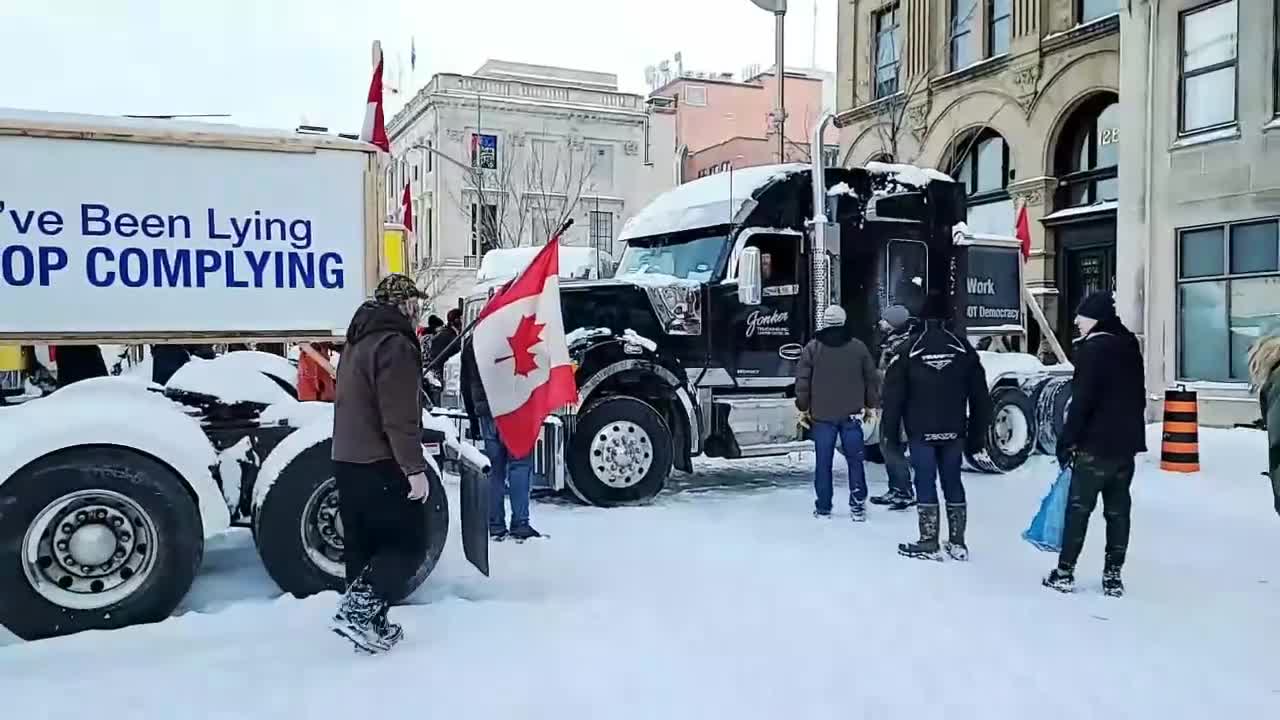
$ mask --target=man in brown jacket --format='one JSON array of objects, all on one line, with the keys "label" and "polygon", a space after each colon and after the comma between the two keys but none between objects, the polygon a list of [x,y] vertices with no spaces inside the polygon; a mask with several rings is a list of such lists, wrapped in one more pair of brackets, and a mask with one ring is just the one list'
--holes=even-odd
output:
[{"label": "man in brown jacket", "polygon": [[863,342],[852,335],[846,324],[846,312],[840,307],[832,304],[824,312],[823,327],[803,349],[795,371],[796,407],[810,419],[815,451],[815,518],[831,515],[833,498],[832,466],[837,438],[848,465],[849,503],[851,518],[854,522],[866,521],[865,504],[867,492],[863,462],[865,450],[862,422],[867,412],[877,409],[880,403],[880,375],[870,352]]},{"label": "man in brown jacket", "polygon": [[358,650],[371,653],[387,651],[404,636],[400,626],[387,620],[389,604],[402,596],[407,583],[425,558],[425,529],[423,506],[429,492],[421,434],[421,357],[415,329],[420,300],[425,296],[408,276],[392,274],[379,283],[373,300],[365,302],[356,312],[347,331],[345,347],[338,368],[334,412],[333,459],[340,500],[339,509],[343,527],[347,588],[331,626],[334,632],[351,641]]}]

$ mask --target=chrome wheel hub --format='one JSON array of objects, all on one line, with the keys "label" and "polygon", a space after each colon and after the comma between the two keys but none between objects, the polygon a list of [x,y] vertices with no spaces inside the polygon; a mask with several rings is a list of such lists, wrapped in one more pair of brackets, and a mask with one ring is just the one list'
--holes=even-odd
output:
[{"label": "chrome wheel hub", "polygon": [[303,546],[310,560],[326,573],[339,578],[345,578],[345,568],[343,558],[343,545],[344,530],[339,510],[339,496],[335,479],[331,478],[321,484],[309,499],[302,514],[301,527]]},{"label": "chrome wheel hub", "polygon": [[592,439],[590,450],[592,468],[598,478],[607,486],[620,489],[631,487],[642,481],[652,467],[653,459],[652,443],[647,433],[638,424],[628,421],[611,422],[599,430]]},{"label": "chrome wheel hub", "polygon": [[33,589],[44,598],[62,607],[83,610],[105,607],[126,598],[144,582],[154,566],[158,535],[154,521],[137,503],[125,495],[109,490],[83,490],[66,495],[52,502],[37,514],[25,533],[22,546],[24,572]]}]

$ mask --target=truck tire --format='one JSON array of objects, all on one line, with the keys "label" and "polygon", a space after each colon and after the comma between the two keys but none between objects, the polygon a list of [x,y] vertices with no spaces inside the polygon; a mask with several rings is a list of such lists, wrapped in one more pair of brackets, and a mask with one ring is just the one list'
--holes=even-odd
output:
[{"label": "truck tire", "polygon": [[[260,505],[253,519],[253,531],[258,550],[267,572],[282,590],[300,598],[331,590],[344,591],[346,583],[342,552],[342,527],[338,509],[338,494],[331,456],[332,440],[326,440],[300,453],[284,468]],[[442,553],[448,533],[449,515],[448,501],[439,475],[429,465],[426,471],[430,487],[429,500],[423,504],[423,521],[428,527],[424,561],[396,599],[401,600],[417,589],[434,569]]]},{"label": "truck tire", "polygon": [[1013,471],[1024,464],[1032,453],[1036,443],[1036,413],[1030,398],[1019,387],[996,387],[992,392],[992,422],[986,433],[985,450],[977,454],[965,453],[967,462],[979,471],[990,473],[1004,473]]},{"label": "truck tire", "polygon": [[1038,409],[1038,442],[1043,452],[1052,455],[1056,455],[1058,440],[1064,428],[1072,394],[1072,385],[1068,378],[1057,378],[1041,397]]},{"label": "truck tire", "polygon": [[610,396],[589,405],[579,416],[569,451],[569,489],[581,501],[590,505],[606,507],[649,501],[663,489],[672,467],[674,444],[671,431],[662,416],[650,405],[638,399],[625,396]]},{"label": "truck tire", "polygon": [[89,446],[55,452],[20,469],[0,489],[0,624],[27,641],[98,629],[110,629],[168,619],[190,588],[203,556],[203,526],[197,505],[181,477],[167,466],[145,454],[121,447]]}]

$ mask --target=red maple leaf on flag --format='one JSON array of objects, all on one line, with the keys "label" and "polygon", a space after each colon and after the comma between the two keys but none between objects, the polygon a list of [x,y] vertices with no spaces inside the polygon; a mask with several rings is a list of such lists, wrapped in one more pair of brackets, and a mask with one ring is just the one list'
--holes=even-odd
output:
[{"label": "red maple leaf on flag", "polygon": [[523,376],[527,376],[538,368],[535,355],[530,351],[532,347],[542,342],[541,336],[546,324],[536,322],[536,315],[526,315],[521,317],[514,334],[507,339],[513,354],[511,358],[514,366],[514,373]]}]

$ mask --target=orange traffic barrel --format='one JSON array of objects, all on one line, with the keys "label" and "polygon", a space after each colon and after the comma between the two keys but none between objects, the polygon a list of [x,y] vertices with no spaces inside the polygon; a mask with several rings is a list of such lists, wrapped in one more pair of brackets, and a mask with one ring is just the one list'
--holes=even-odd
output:
[{"label": "orange traffic barrel", "polygon": [[1200,471],[1198,435],[1198,408],[1196,392],[1180,388],[1167,390],[1165,394],[1160,468],[1163,470],[1177,472],[1196,472]]}]

